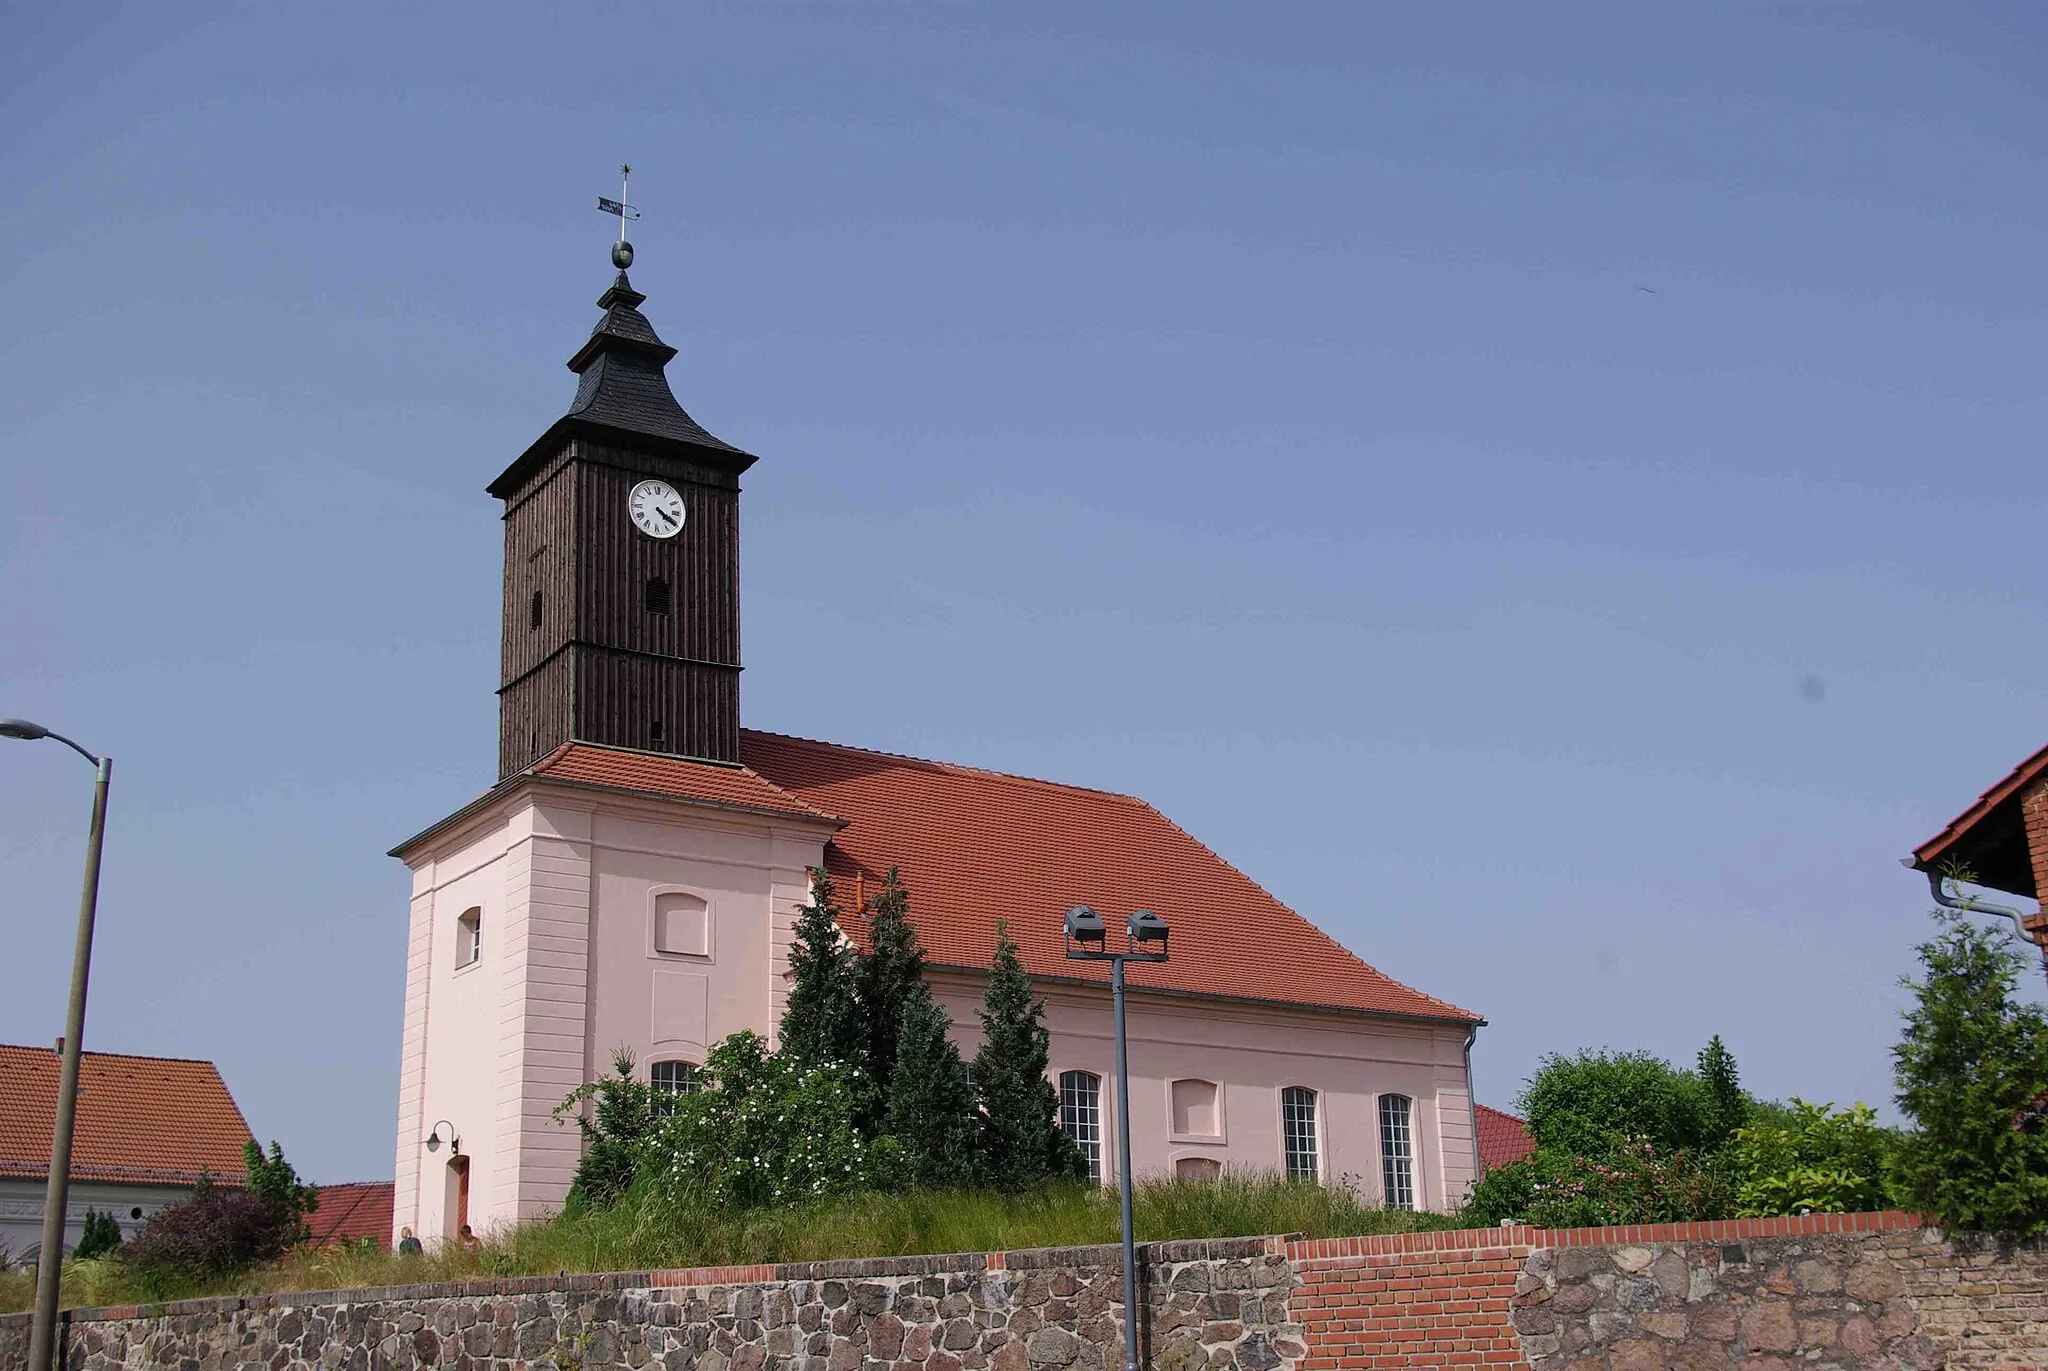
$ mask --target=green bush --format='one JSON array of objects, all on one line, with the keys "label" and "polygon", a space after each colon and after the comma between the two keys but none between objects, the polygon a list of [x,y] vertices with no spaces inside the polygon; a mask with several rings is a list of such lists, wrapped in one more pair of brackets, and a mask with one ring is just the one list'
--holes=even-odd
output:
[{"label": "green bush", "polygon": [[1524,1160],[1494,1169],[1475,1187],[1460,1215],[1460,1222],[1480,1227],[1513,1221],[1553,1228],[1709,1220],[1728,1216],[1729,1204],[1725,1179],[1714,1162],[1685,1149],[1665,1150],[1643,1138],[1610,1139],[1599,1155],[1591,1157],[1543,1148]]},{"label": "green bush", "polygon": [[1874,1112],[1863,1103],[1836,1114],[1831,1105],[1809,1103],[1794,1096],[1790,1103],[1790,1118],[1761,1118],[1738,1131],[1729,1157],[1737,1213],[1742,1216],[1778,1216],[1808,1212],[1841,1213],[1884,1209],[1891,1203],[1890,1166],[1895,1143],[1893,1135],[1876,1124]]},{"label": "green bush", "polygon": [[870,1088],[857,1068],[841,1064],[806,1065],[787,1054],[770,1053],[762,1037],[745,1031],[722,1040],[708,1055],[701,1090],[677,1098],[673,1113],[654,1131],[648,1154],[661,1168],[661,1189],[671,1204],[685,1208],[783,1206],[902,1183],[900,1150],[892,1138],[864,1138],[859,1123]]},{"label": "green bush", "polygon": [[188,1200],[158,1210],[115,1254],[118,1263],[150,1298],[171,1298],[279,1259],[309,1235],[305,1220],[317,1205],[317,1191],[300,1181],[274,1141],[267,1156],[252,1139],[245,1144],[246,1184],[239,1188],[219,1187],[204,1175]]},{"label": "green bush", "polygon": [[1905,982],[1915,999],[1902,1040],[1894,1050],[1898,1104],[1918,1126],[1898,1150],[1897,1175],[1902,1198],[1954,1229],[2024,1238],[2048,1230],[2048,1128],[2044,1128],[2043,1107],[2048,1101],[2048,1021],[2038,1006],[2018,1004],[2013,995],[2023,961],[2008,930],[1973,924],[1953,912],[1935,914],[1941,932],[1917,949],[1925,979]]},{"label": "green bush", "polygon": [[1625,1139],[1639,1139],[1666,1153],[1682,1149],[1696,1150],[1711,1141],[1713,1108],[1701,1079],[1645,1052],[1612,1053],[1603,1050],[1566,1057],[1554,1053],[1544,1058],[1519,1101],[1539,1149],[1573,1156],[1598,1157],[1616,1148]]}]

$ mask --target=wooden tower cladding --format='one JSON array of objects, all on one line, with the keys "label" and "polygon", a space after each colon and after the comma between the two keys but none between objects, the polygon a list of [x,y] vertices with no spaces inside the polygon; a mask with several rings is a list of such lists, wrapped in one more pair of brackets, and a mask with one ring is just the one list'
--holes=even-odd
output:
[{"label": "wooden tower cladding", "polygon": [[[569,740],[737,763],[740,644],[738,569],[739,476],[755,459],[708,434],[682,410],[669,390],[663,368],[673,355],[637,309],[642,300],[622,271],[598,304],[608,312],[569,365],[581,378],[575,405],[489,487],[506,505],[499,776],[511,776]],[[636,526],[628,505],[636,485],[660,480],[679,495],[685,514],[680,532],[656,537]]]}]

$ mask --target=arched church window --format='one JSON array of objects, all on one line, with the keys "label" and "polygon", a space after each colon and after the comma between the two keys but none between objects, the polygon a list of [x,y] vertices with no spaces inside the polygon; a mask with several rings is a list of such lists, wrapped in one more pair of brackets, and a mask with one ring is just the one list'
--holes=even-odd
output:
[{"label": "arched church window", "polygon": [[659,1115],[666,1115],[673,1112],[675,1097],[698,1092],[702,1085],[701,1070],[697,1065],[677,1060],[653,1062],[650,1068],[651,1111]]},{"label": "arched church window", "polygon": [[1411,1100],[1403,1096],[1389,1094],[1380,1097],[1381,1152],[1384,1202],[1389,1209],[1412,1210],[1415,1206],[1414,1163]]},{"label": "arched church window", "polygon": [[458,969],[473,964],[481,957],[481,907],[469,907],[457,918],[456,965]]},{"label": "arched church window", "polygon": [[1059,1122],[1062,1129],[1086,1157],[1088,1178],[1100,1182],[1102,1175],[1100,1078],[1092,1073],[1081,1071],[1065,1071],[1059,1077]]},{"label": "arched church window", "polygon": [[1316,1182],[1319,1176],[1319,1161],[1317,1129],[1317,1092],[1304,1087],[1286,1087],[1281,1094],[1281,1114],[1285,1174],[1290,1179]]}]

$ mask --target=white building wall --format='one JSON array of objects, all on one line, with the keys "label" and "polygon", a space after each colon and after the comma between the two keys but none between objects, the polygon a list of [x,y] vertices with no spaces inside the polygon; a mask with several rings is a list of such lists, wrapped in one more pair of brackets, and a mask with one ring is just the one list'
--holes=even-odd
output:
[{"label": "white building wall", "polygon": [[[65,1251],[70,1251],[81,1238],[87,1209],[114,1215],[125,1237],[131,1237],[156,1210],[191,1197],[191,1187],[73,1180],[67,1189]],[[46,1181],[42,1178],[0,1178],[0,1243],[16,1262],[31,1260],[40,1251]]]}]

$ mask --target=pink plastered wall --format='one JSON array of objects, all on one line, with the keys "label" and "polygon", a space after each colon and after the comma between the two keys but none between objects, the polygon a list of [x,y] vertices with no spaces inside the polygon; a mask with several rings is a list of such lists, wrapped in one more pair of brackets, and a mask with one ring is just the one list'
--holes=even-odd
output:
[{"label": "pink plastered wall", "polygon": [[[448,1147],[429,1152],[423,1140],[443,1120],[459,1135],[469,1169],[469,1222],[479,1232],[558,1207],[583,1151],[575,1128],[552,1111],[578,1085],[609,1071],[614,1048],[631,1050],[641,1080],[657,1060],[700,1063],[711,1044],[742,1028],[773,1036],[787,997],[786,958],[797,909],[808,900],[808,868],[821,863],[831,824],[540,784],[514,791],[407,854],[414,873],[396,1163],[395,1227],[409,1226],[428,1243],[455,1232]],[[1184,1159],[1209,1158],[1228,1168],[1274,1172],[1282,1165],[1280,1090],[1291,1085],[1316,1090],[1319,1177],[1380,1198],[1380,1097],[1392,1093],[1411,1099],[1416,1204],[1430,1209],[1454,1206],[1474,1177],[1472,1117],[1463,1056],[1465,1029],[1449,1025],[1148,992],[1138,972],[1129,998],[1134,1169],[1141,1175],[1171,1174]],[[1103,1174],[1114,1177],[1114,1087],[1109,994],[1105,986],[1044,984],[1054,1073],[1083,1069],[1102,1078]],[[977,1046],[981,975],[938,969],[930,977],[967,1055]],[[1216,1108],[1191,1132],[1172,1123],[1174,1081],[1213,1083]],[[472,906],[483,911],[483,953],[471,967],[456,967],[457,919]],[[659,931],[664,910],[701,911],[702,925],[665,949]]]},{"label": "pink plastered wall", "polygon": [[[1464,1063],[1465,1029],[1454,1026],[1146,992],[1134,973],[1127,1001],[1133,1172],[1140,1177],[1172,1174],[1183,1159],[1209,1158],[1227,1169],[1273,1172],[1283,1167],[1280,1091],[1294,1085],[1317,1091],[1318,1171],[1323,1182],[1349,1184],[1374,1203],[1382,1200],[1379,1098],[1394,1093],[1410,1100],[1416,1206],[1444,1210],[1459,1202],[1475,1177],[1472,1114]],[[1100,1077],[1103,1126],[1102,1165],[1106,1178],[1115,1176],[1115,1081],[1110,994],[1105,986],[1041,985],[1051,1039],[1050,1070],[1054,1080],[1071,1069]],[[934,971],[931,982],[955,1023],[955,1037],[969,1055],[978,1046],[981,976]],[[1203,1100],[1212,1084],[1217,1108],[1194,1120],[1200,1131],[1179,1132],[1174,1123],[1174,1082],[1197,1085],[1183,1097]]]},{"label": "pink plastered wall", "polygon": [[[807,868],[821,862],[829,824],[542,785],[516,791],[409,857],[414,879],[397,1145],[394,1229],[410,1226],[426,1242],[453,1235],[456,1221],[447,1147],[430,1152],[423,1143],[438,1122],[453,1125],[469,1162],[469,1222],[477,1232],[552,1210],[565,1198],[583,1147],[574,1126],[553,1111],[574,1088],[609,1070],[614,1048],[631,1050],[642,1080],[656,1059],[700,1063],[709,1044],[738,1029],[771,1030],[783,995],[779,968],[795,908],[807,898]],[[702,936],[685,952],[662,951],[654,933],[665,895],[703,915]],[[471,967],[456,967],[457,921],[471,907],[483,911],[483,953]]]}]

